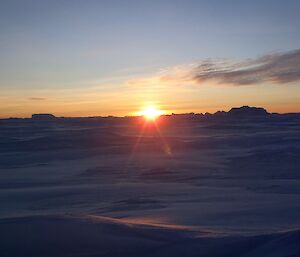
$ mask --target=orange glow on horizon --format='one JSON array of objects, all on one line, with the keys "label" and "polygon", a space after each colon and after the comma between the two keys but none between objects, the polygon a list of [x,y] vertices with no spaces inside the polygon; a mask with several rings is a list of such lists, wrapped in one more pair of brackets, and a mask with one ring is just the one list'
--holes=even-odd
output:
[{"label": "orange glow on horizon", "polygon": [[161,110],[156,109],[156,107],[154,106],[149,106],[144,109],[144,110],[140,112],[140,115],[144,116],[146,120],[153,121],[155,120],[160,116],[164,114],[165,113]]}]

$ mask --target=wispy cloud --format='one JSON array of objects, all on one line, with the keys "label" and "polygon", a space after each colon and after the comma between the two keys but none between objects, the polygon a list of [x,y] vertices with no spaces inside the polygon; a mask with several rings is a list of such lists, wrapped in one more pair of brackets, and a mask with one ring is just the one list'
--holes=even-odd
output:
[{"label": "wispy cloud", "polygon": [[265,82],[276,84],[284,84],[300,80],[300,50],[289,51],[291,52],[269,54],[258,58],[235,61],[230,59],[208,59],[196,62],[191,64],[172,67],[162,70],[152,76],[136,78],[127,81],[127,85],[132,87],[149,88],[164,88],[177,86],[200,85],[204,84],[206,82],[214,81],[216,83],[237,86],[241,86],[257,84]]},{"label": "wispy cloud", "polygon": [[197,66],[195,65],[197,64],[190,64],[188,65],[182,65],[168,68],[160,70],[159,72],[154,75],[150,76],[143,77],[131,79],[132,80],[128,80],[126,84],[130,87],[135,87],[135,88],[139,87],[158,88],[164,88],[168,86],[181,86],[185,85],[194,84],[195,83],[195,79],[193,75],[193,72]]},{"label": "wispy cloud", "polygon": [[270,82],[278,84],[283,84],[300,80],[300,50],[296,50],[291,52],[268,55],[255,59],[251,59],[241,62],[220,61],[212,60],[207,60],[200,63],[194,71],[194,78],[199,83],[209,80],[217,80],[219,83],[235,85],[247,85],[256,84],[264,82]]},{"label": "wispy cloud", "polygon": [[35,101],[41,101],[46,100],[46,98],[40,97],[31,97],[27,99]]}]

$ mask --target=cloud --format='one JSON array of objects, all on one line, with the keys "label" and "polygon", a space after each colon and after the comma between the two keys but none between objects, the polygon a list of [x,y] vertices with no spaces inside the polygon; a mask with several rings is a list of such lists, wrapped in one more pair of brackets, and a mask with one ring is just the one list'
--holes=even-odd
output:
[{"label": "cloud", "polygon": [[27,99],[35,101],[41,101],[46,100],[46,98],[40,97],[31,97]]},{"label": "cloud", "polygon": [[291,52],[268,55],[255,59],[251,59],[241,62],[233,62],[224,60],[222,61],[210,60],[202,61],[193,71],[195,82],[200,83],[209,80],[215,80],[222,84],[229,84],[241,86],[242,85],[250,85],[265,82],[270,82],[278,84],[283,84],[300,80],[300,50],[291,51]]},{"label": "cloud", "polygon": [[258,58],[236,61],[229,59],[208,59],[189,64],[185,64],[164,69],[151,76],[140,77],[128,80],[126,83],[130,88],[140,88],[144,90],[145,88],[154,89],[181,87],[192,85],[201,85],[207,82],[213,81],[222,84],[237,86],[256,85],[266,82],[276,84],[284,84],[300,80],[300,49],[288,52],[270,54]]},{"label": "cloud", "polygon": [[158,72],[154,75],[146,77],[141,77],[128,80],[126,83],[129,87],[134,88],[158,88],[156,89],[175,86],[182,86],[196,83],[195,82],[191,72],[196,68],[196,64],[190,64],[188,65],[182,65],[163,69]]}]

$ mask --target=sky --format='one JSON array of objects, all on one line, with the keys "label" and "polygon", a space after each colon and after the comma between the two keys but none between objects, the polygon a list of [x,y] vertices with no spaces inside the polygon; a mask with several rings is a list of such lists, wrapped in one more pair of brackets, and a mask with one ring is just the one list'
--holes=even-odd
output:
[{"label": "sky", "polygon": [[272,112],[300,112],[300,1],[294,0],[218,0],[151,0],[80,0],[59,1],[55,0],[0,0],[0,117],[29,117],[33,113],[52,113],[58,116],[99,116],[114,115],[119,116],[134,115],[151,104],[167,113],[212,112],[242,105],[261,106]]}]

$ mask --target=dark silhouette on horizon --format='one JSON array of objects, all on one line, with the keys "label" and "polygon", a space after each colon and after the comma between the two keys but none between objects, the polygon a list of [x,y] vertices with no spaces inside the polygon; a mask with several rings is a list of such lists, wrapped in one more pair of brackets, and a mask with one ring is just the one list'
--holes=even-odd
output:
[{"label": "dark silhouette on horizon", "polygon": [[[264,107],[258,107],[242,106],[240,107],[235,107],[231,108],[228,112],[224,111],[219,111],[212,113],[207,112],[203,114],[204,113],[193,113],[195,112],[187,113],[180,113],[164,114],[160,117],[175,117],[196,118],[194,117],[201,118],[233,118],[244,119],[251,118],[284,117],[300,117],[300,113],[295,112],[293,113],[272,113],[268,112]],[[0,120],[22,120],[22,119],[26,120],[30,119],[38,121],[53,121],[59,119],[98,119],[96,118],[115,119],[119,118],[122,119],[127,119],[138,118],[142,116],[111,116],[113,115],[106,116],[102,116],[70,117],[66,116],[60,117],[54,115],[50,113],[34,113],[31,118],[18,118],[14,117],[1,119]]]}]

